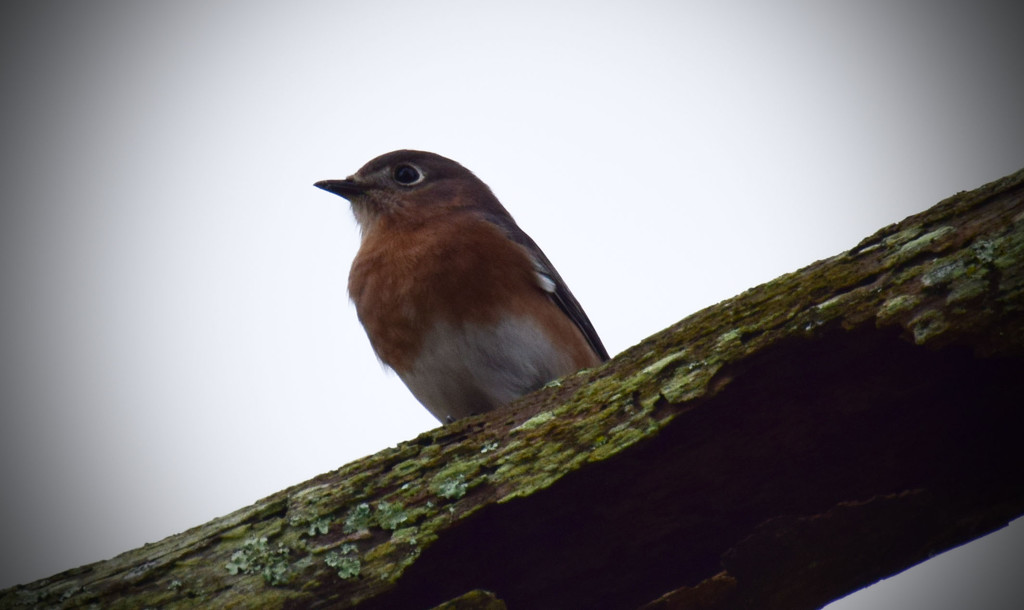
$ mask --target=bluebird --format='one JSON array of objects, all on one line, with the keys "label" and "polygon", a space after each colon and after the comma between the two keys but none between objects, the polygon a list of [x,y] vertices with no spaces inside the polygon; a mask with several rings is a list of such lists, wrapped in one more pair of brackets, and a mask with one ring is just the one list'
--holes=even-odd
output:
[{"label": "bluebird", "polygon": [[378,359],[394,370],[417,399],[442,423],[498,408],[562,376],[605,362],[609,356],[586,314],[544,253],[513,219],[486,184],[459,163],[428,151],[399,150],[376,157],[345,180],[323,180],[314,185],[349,200],[361,233],[361,244],[351,267],[347,289]]}]

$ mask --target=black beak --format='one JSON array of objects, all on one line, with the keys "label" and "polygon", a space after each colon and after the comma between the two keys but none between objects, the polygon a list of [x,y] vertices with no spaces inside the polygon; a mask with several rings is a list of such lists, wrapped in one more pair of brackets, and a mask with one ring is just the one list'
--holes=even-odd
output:
[{"label": "black beak", "polygon": [[324,180],[316,182],[314,186],[329,192],[340,196],[346,198],[364,193],[367,190],[365,185],[347,179],[345,180]]}]

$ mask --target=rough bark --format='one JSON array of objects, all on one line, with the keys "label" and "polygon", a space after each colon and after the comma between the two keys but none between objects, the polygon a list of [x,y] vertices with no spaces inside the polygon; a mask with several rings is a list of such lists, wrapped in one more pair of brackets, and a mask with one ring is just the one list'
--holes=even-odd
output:
[{"label": "rough bark", "polygon": [[1024,510],[1024,296],[1024,170],[876,232],[854,248],[703,310],[631,348],[600,369],[579,373],[502,411],[454,423],[274,495],[233,514],[113,558],[0,592],[0,606],[139,608],[145,607],[478,608],[814,608],[1002,526]]}]

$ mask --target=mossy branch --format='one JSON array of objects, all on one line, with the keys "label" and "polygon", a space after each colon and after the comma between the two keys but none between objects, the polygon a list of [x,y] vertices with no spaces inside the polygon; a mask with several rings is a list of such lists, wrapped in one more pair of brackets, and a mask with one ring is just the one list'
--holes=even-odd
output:
[{"label": "mossy branch", "polygon": [[0,607],[159,607],[492,608],[814,608],[1003,525],[1024,512],[1024,402],[1024,170],[883,229],[849,250],[697,313],[621,354],[603,368],[574,375],[501,411],[449,425],[286,490],[227,516],[112,559],[0,592]]}]

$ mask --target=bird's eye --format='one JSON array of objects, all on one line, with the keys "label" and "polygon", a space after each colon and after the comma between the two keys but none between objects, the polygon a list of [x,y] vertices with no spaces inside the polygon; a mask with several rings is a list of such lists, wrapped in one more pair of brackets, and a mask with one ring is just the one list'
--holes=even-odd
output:
[{"label": "bird's eye", "polygon": [[395,166],[394,173],[394,179],[400,184],[408,186],[416,184],[424,179],[421,172],[413,166],[406,164]]}]

